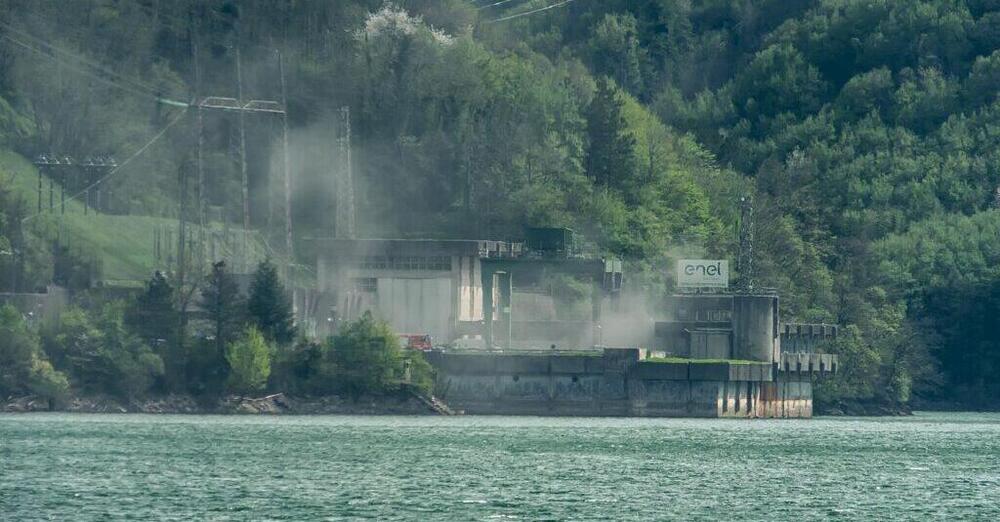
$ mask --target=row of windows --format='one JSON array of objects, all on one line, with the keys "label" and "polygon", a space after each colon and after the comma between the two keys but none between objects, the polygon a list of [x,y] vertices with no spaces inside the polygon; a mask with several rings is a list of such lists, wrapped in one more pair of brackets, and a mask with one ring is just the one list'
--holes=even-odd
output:
[{"label": "row of windows", "polygon": [[430,270],[451,271],[451,256],[367,256],[359,259],[358,265],[363,269],[374,270]]},{"label": "row of windows", "polygon": [[679,309],[676,313],[678,320],[704,322],[727,322],[732,320],[732,314],[731,310],[695,310]]}]

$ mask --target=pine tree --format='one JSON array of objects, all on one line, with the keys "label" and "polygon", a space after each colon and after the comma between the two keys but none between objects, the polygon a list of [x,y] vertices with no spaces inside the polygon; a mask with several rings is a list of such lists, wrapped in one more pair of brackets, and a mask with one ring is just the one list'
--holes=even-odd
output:
[{"label": "pine tree", "polygon": [[225,347],[237,338],[245,322],[244,303],[238,285],[232,275],[228,272],[224,260],[213,264],[206,286],[202,292],[201,304],[214,328],[215,332],[215,345],[219,353],[224,353]]},{"label": "pine tree", "polygon": [[278,276],[275,265],[268,260],[264,260],[257,267],[250,289],[247,308],[250,319],[266,337],[269,341],[281,345],[287,345],[295,339],[295,330],[293,313],[290,299]]},{"label": "pine tree", "polygon": [[624,116],[624,102],[620,97],[616,87],[610,79],[604,77],[597,79],[597,90],[587,112],[587,129],[590,147],[587,156],[587,175],[601,186],[620,189],[635,170],[636,166],[634,136],[627,130],[628,126]]},{"label": "pine tree", "polygon": [[183,349],[179,322],[181,318],[175,306],[175,290],[169,279],[161,271],[156,271],[151,279],[147,282],[145,292],[137,297],[134,304],[126,313],[126,325],[162,359],[166,369],[165,377],[166,385],[172,390],[183,390],[187,355]]},{"label": "pine tree", "polygon": [[177,316],[174,306],[174,288],[165,275],[157,270],[152,277],[146,284],[145,292],[137,297],[135,305],[129,312],[127,316],[127,321],[130,328],[151,345],[155,346],[162,343],[171,343],[176,334],[176,324]]}]

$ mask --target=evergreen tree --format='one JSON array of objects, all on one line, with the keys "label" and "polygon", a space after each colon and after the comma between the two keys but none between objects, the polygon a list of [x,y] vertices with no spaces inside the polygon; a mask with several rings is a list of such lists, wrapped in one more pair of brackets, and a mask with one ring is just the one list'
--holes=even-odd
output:
[{"label": "evergreen tree", "polygon": [[179,314],[175,308],[175,290],[167,277],[158,270],[146,284],[146,290],[136,298],[135,303],[126,314],[126,322],[130,330],[155,350],[164,362],[166,369],[165,373],[166,383],[170,389],[179,390],[184,388],[183,378],[186,359],[179,337]]},{"label": "evergreen tree", "polygon": [[586,168],[588,175],[597,185],[620,189],[635,170],[636,163],[635,154],[635,137],[629,132],[623,109],[624,103],[612,81],[606,77],[597,79],[597,91],[587,111],[587,132],[589,140]]},{"label": "evergreen tree", "polygon": [[264,260],[257,267],[249,292],[247,307],[250,319],[269,341],[281,345],[286,345],[292,342],[295,336],[294,318],[290,299],[280,280],[275,265],[268,260]]},{"label": "evergreen tree", "polygon": [[214,328],[214,341],[218,353],[223,353],[226,346],[236,339],[245,322],[244,303],[237,283],[232,275],[228,272],[224,260],[213,264],[205,287],[202,292],[201,304]]},{"label": "evergreen tree", "polygon": [[129,327],[138,335],[150,344],[154,346],[165,343],[171,343],[176,333],[176,324],[177,316],[174,306],[174,289],[167,277],[161,271],[156,271],[152,277],[146,284],[145,292],[137,297],[135,305],[128,313],[127,320]]}]

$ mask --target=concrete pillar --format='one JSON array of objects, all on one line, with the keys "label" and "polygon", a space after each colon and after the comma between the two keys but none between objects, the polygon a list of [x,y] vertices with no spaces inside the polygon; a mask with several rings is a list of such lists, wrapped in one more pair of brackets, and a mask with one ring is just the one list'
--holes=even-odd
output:
[{"label": "concrete pillar", "polygon": [[738,295],[734,297],[733,318],[733,336],[734,356],[738,359],[765,362],[773,362],[774,358],[775,318],[777,298],[773,296],[747,295]]},{"label": "concrete pillar", "polygon": [[493,300],[494,274],[492,270],[482,267],[481,270],[482,295],[483,323],[483,335],[484,347],[488,349],[493,347]]},{"label": "concrete pillar", "polygon": [[592,313],[592,343],[594,346],[603,344],[601,320],[601,309],[603,294],[602,282],[597,276],[592,279],[591,291]]},{"label": "concrete pillar", "polygon": [[499,287],[499,303],[500,309],[499,311],[504,331],[504,347],[509,350],[512,346],[512,277],[510,272],[501,272],[497,274],[497,280]]}]

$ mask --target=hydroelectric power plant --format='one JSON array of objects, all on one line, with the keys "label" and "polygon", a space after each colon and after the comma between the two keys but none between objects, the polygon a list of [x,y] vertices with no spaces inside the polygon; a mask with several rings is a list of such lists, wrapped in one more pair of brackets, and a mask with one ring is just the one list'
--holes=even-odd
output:
[{"label": "hydroelectric power plant", "polygon": [[[745,284],[730,289],[727,261],[680,260],[677,271],[679,292],[664,298],[659,309],[640,311],[622,295],[622,261],[581,255],[572,248],[572,232],[565,229],[527,228],[524,242],[475,240],[317,239],[317,293],[310,309],[319,334],[335,333],[339,325],[368,311],[388,321],[398,333],[430,335],[436,347],[427,354],[437,373],[437,393],[451,408],[473,414],[592,416],[803,418],[812,417],[813,380],[838,371],[837,356],[815,352],[819,344],[837,336],[836,325],[782,323],[777,293],[752,288]],[[570,277],[588,289],[589,317],[561,317],[546,283],[553,277]]]}]

